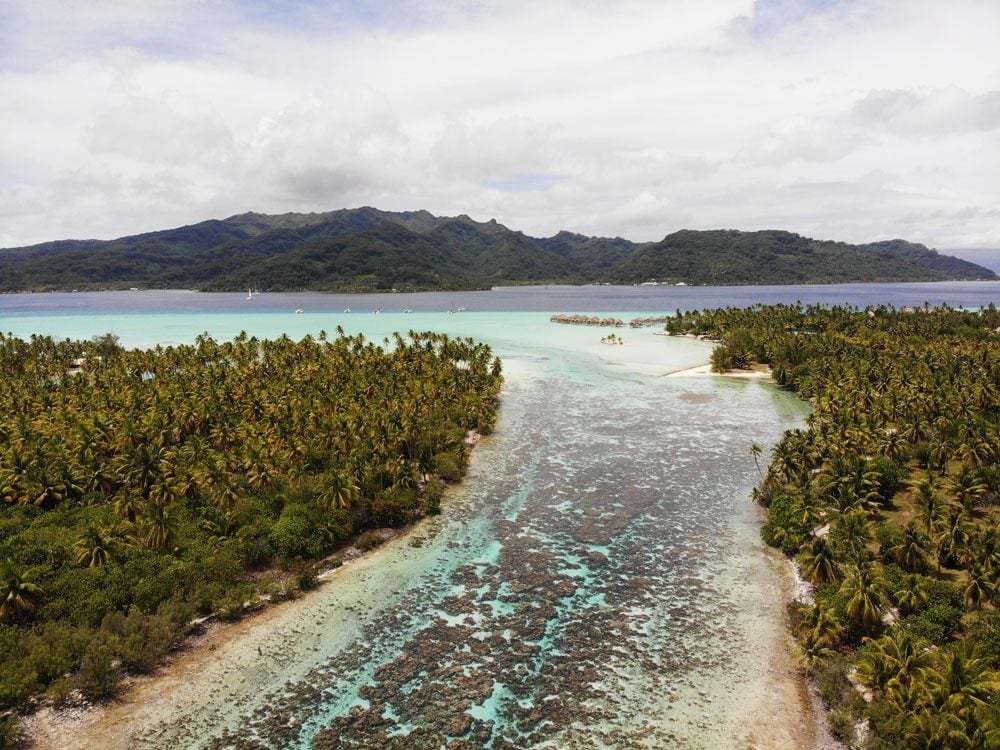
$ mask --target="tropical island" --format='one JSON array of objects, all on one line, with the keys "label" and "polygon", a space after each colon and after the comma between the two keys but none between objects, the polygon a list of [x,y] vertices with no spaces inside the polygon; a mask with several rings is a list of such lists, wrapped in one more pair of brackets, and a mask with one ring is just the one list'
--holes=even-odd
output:
[{"label": "tropical island", "polygon": [[478,222],[466,216],[438,217],[426,211],[392,212],[367,207],[319,213],[274,215],[247,213],[177,228],[108,240],[66,240],[0,250],[0,292],[133,289],[196,289],[204,291],[350,291],[359,292],[487,289],[502,284],[615,284],[724,285],[971,280],[997,279],[991,270],[900,239],[857,245],[808,238],[788,231],[680,230],[657,242],[636,243],[621,238],[592,237],[563,230],[548,238],[534,238],[494,221]]},{"label": "tropical island", "polygon": [[993,306],[977,312],[942,308],[897,309],[775,305],[677,314],[666,326],[670,333],[707,335],[722,342],[712,354],[713,369],[720,372],[757,363],[769,365],[778,384],[809,400],[814,408],[805,428],[788,431],[776,447],[754,497],[769,512],[762,538],[794,559],[811,591],[789,609],[804,663],[827,705],[833,733],[855,748],[996,748],[1000,742],[1000,465],[1000,312]]},{"label": "tropical island", "polygon": [[495,423],[502,366],[487,345],[434,333],[411,333],[377,345],[339,331],[335,337],[261,340],[244,335],[224,344],[202,335],[194,345],[126,351],[111,334],[87,341],[0,337],[0,640],[0,747],[15,743],[18,714],[43,698],[58,707],[79,696],[95,701],[114,695],[123,674],[148,674],[206,617],[235,620],[264,601],[286,599],[314,586],[320,567],[337,567],[339,558],[329,556],[349,541],[362,550],[377,546],[384,538],[376,531],[439,512],[444,486],[463,477],[470,450],[469,432],[488,433]]}]

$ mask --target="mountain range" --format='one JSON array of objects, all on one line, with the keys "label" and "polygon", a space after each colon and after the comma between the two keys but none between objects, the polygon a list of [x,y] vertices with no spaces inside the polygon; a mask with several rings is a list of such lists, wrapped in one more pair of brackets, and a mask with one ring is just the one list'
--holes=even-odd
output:
[{"label": "mountain range", "polygon": [[989,269],[900,239],[859,245],[810,239],[788,231],[684,230],[672,233],[659,242],[637,243],[620,238],[592,237],[565,231],[548,238],[534,238],[493,221],[479,222],[465,216],[439,218],[426,211],[392,212],[365,207],[320,213],[271,215],[251,213],[112,240],[65,240],[0,250],[0,291],[145,288],[195,288],[208,291],[230,291],[254,288],[264,291],[321,290],[341,291],[475,289],[500,285],[538,283],[599,283],[632,284],[648,282],[722,285],[996,279]]}]

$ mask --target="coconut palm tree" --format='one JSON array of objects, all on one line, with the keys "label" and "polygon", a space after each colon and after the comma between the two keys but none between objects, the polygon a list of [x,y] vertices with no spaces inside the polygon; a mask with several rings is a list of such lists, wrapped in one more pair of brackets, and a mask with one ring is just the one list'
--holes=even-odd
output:
[{"label": "coconut palm tree", "polygon": [[929,471],[917,479],[910,480],[908,483],[916,495],[917,505],[920,516],[924,523],[926,533],[930,535],[937,525],[947,516],[947,503],[939,496],[940,479]]},{"label": "coconut palm tree", "polygon": [[904,570],[911,572],[919,572],[925,570],[927,563],[928,540],[915,523],[911,521],[904,527],[903,532],[897,543],[889,548],[888,553]]},{"label": "coconut palm tree", "polygon": [[971,514],[975,503],[985,494],[988,488],[986,484],[981,481],[977,471],[968,465],[964,465],[957,473],[950,477],[947,483],[956,500],[963,508],[967,514]]},{"label": "coconut palm tree", "polygon": [[814,585],[821,585],[838,580],[839,565],[837,556],[826,535],[815,538],[800,554],[799,561],[803,575]]},{"label": "coconut palm tree", "polygon": [[763,448],[757,443],[753,443],[749,450],[751,456],[752,456],[761,479],[763,480],[763,474],[759,462],[759,457],[763,452]]},{"label": "coconut palm tree", "polygon": [[886,582],[876,564],[860,561],[848,567],[841,589],[847,600],[846,611],[855,622],[865,628],[870,629],[878,625],[886,605]]},{"label": "coconut palm tree", "polygon": [[11,561],[7,560],[0,567],[0,619],[7,619],[16,623],[24,623],[37,610],[44,596],[44,591],[37,585],[26,580],[21,572],[14,565]]},{"label": "coconut palm tree", "polygon": [[108,534],[95,525],[91,524],[86,529],[83,534],[74,545],[75,560],[78,565],[84,565],[88,567],[101,567],[113,559],[119,547],[119,542],[114,535]]}]

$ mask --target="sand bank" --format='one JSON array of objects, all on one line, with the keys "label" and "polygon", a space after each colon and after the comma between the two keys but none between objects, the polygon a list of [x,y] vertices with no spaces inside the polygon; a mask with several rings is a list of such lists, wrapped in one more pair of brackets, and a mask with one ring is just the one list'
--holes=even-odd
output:
[{"label": "sand bank", "polygon": [[710,364],[704,364],[695,367],[664,373],[663,377],[703,377],[707,376],[718,377],[727,377],[749,379],[768,380],[772,379],[771,371],[769,367],[761,365],[755,365],[753,369],[729,370],[723,373],[712,372]]}]

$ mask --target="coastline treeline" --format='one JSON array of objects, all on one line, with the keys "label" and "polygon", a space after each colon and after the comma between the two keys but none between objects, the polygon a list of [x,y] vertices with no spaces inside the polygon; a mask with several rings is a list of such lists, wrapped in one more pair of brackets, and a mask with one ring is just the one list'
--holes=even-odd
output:
[{"label": "coastline treeline", "polygon": [[790,606],[791,622],[803,655],[829,710],[833,732],[852,746],[870,748],[1000,748],[1000,430],[1000,313],[994,306],[978,311],[925,307],[915,309],[775,306],[679,313],[666,325],[669,332],[707,335],[721,341],[711,359],[717,372],[758,363],[770,365],[775,381],[810,401],[814,407],[805,429],[788,430],[773,451],[769,469],[754,497],[769,511],[762,538],[795,559],[802,574],[814,587],[813,601]]},{"label": "coastline treeline", "polygon": [[[194,345],[125,351],[111,335],[84,342],[33,336],[28,340],[0,335],[0,664],[0,746],[16,731],[10,710],[23,709],[43,691],[58,705],[78,693],[93,700],[113,694],[122,673],[149,673],[187,633],[198,616],[236,617],[263,596],[286,597],[314,583],[315,562],[366,529],[401,525],[422,514],[438,513],[444,483],[458,480],[467,468],[469,431],[489,432],[495,423],[502,366],[486,345],[431,333],[410,333],[378,346],[339,331],[335,338],[258,340],[244,335],[224,344],[202,334]],[[363,533],[358,546],[377,544],[381,537]]]}]

